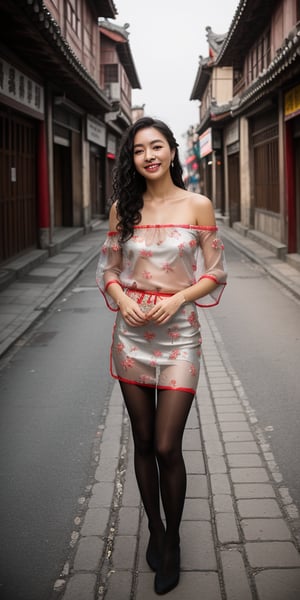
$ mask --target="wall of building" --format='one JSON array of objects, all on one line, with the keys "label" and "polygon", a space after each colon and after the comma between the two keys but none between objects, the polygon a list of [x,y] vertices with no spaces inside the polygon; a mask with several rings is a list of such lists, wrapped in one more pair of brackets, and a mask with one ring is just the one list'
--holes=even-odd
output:
[{"label": "wall of building", "polygon": [[212,71],[212,97],[216,100],[218,105],[222,105],[228,103],[232,98],[233,93],[232,74],[232,67],[214,67]]},{"label": "wall of building", "polygon": [[77,12],[74,11],[75,3],[70,0],[45,0],[45,5],[51,13],[61,29],[62,34],[75,53],[80,62],[84,65],[92,77],[99,83],[100,71],[99,66],[100,57],[99,36],[97,19],[94,12],[92,11],[90,3],[85,0],[76,0]]}]

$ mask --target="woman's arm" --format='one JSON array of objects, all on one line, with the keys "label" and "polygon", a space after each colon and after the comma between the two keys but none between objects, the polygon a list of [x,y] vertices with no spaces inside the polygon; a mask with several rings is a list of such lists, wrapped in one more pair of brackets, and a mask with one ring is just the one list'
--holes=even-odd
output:
[{"label": "woman's arm", "polygon": [[[132,326],[139,326],[145,322],[145,316],[136,302],[125,294],[121,285],[117,280],[111,279],[106,286],[106,291],[118,307],[125,321]],[[117,229],[118,221],[116,203],[114,203],[111,208],[109,218],[109,228],[111,233],[116,233]]]}]

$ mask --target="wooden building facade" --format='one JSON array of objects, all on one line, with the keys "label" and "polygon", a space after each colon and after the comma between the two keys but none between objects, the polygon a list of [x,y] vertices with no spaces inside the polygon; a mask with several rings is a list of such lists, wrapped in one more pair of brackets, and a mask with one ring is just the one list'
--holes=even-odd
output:
[{"label": "wooden building facade", "polygon": [[[228,32],[225,36],[214,63],[215,69],[228,67],[232,68],[232,98],[225,104],[211,101],[207,126],[220,130],[224,194],[224,217],[230,225],[273,249],[279,255],[299,267],[300,241],[300,144],[300,0],[258,0],[244,1],[239,3]],[[202,103],[205,91],[197,97]]]},{"label": "wooden building facade", "polygon": [[[53,249],[56,231],[62,228],[90,228],[92,220],[105,214],[110,191],[109,179],[111,155],[116,153],[119,139],[130,122],[130,107],[127,111],[127,120],[115,127],[113,113],[118,107],[108,95],[102,78],[101,53],[102,33],[98,18],[116,19],[117,10],[113,0],[16,0],[12,2],[0,1],[0,170],[0,263],[4,264],[13,257],[35,248]],[[126,84],[140,87],[125,30],[123,42],[131,61],[127,68],[131,76]],[[131,88],[127,92],[129,107],[131,100]],[[116,58],[122,64],[122,54]]]}]

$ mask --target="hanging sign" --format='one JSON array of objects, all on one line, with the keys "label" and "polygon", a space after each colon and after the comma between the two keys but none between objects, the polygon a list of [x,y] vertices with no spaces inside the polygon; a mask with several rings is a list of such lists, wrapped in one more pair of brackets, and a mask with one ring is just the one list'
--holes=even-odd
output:
[{"label": "hanging sign", "polygon": [[298,85],[285,93],[284,100],[284,112],[285,120],[292,118],[300,114],[300,85]]},{"label": "hanging sign", "polygon": [[199,136],[199,140],[200,156],[202,158],[206,156],[212,152],[212,140],[211,127],[204,132],[204,133]]},{"label": "hanging sign", "polygon": [[87,140],[92,142],[103,147],[107,146],[106,145],[106,128],[104,124],[96,119],[89,115],[87,117],[86,124]]},{"label": "hanging sign", "polygon": [[31,112],[37,113],[37,116],[41,117],[44,113],[44,91],[42,86],[34,80],[20,71],[11,64],[0,58],[0,94],[12,100],[24,108],[30,109]]}]

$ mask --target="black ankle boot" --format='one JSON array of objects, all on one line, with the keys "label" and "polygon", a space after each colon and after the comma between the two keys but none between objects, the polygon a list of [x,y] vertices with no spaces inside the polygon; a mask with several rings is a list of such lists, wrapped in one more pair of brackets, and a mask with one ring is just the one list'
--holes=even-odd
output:
[{"label": "black ankle boot", "polygon": [[163,572],[161,564],[156,573],[154,583],[154,587],[155,591],[158,595],[162,595],[167,593],[173,589],[178,585],[180,577],[180,549],[179,544],[176,550],[176,556],[174,562],[174,566],[172,570],[166,573]]},{"label": "black ankle boot", "polygon": [[152,536],[150,534],[150,537],[146,553],[146,559],[149,566],[155,573],[159,567],[161,560],[161,555],[155,542]]}]

